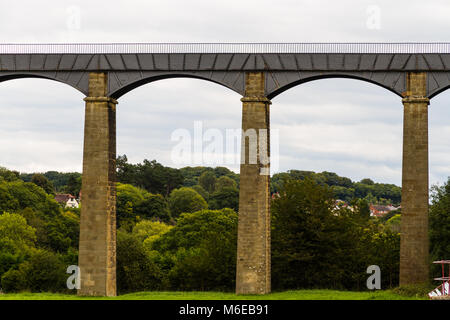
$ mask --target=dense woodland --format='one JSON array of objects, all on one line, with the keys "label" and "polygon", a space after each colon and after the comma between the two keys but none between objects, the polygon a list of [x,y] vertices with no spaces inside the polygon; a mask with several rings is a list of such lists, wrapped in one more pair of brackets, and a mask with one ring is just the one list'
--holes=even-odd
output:
[{"label": "dense woodland", "polygon": [[[223,167],[188,167],[177,169],[166,167],[154,160],[131,165],[125,155],[117,157],[117,282],[119,293],[152,290],[210,290],[233,291],[235,282],[237,230],[239,199],[239,175]],[[399,238],[398,227],[402,213],[398,211],[382,218],[369,217],[368,203],[399,205],[401,200],[401,188],[395,185],[376,183],[367,178],[357,182],[330,172],[315,173],[308,171],[291,170],[271,177],[272,243],[272,285],[274,290],[302,288],[325,288],[365,290],[366,268],[370,265],[379,265],[382,272],[382,288],[398,286]],[[77,265],[80,209],[66,209],[54,200],[55,193],[68,193],[80,197],[81,173],[61,173],[54,171],[43,173],[21,173],[0,168],[0,285],[2,292],[29,291],[71,292],[66,288],[67,266]],[[450,179],[443,187],[433,187],[430,220],[431,259],[448,257],[450,249]],[[336,205],[335,199],[341,199],[352,205],[354,210]]]}]

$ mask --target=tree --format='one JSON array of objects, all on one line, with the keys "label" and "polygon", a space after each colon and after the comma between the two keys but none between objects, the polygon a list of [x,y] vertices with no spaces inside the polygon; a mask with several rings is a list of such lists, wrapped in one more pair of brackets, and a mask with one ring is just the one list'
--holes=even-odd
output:
[{"label": "tree", "polygon": [[14,181],[19,179],[19,173],[16,171],[11,171],[3,167],[0,167],[0,181],[3,180],[7,182],[9,182]]},{"label": "tree", "polygon": [[55,194],[53,185],[44,175],[40,174],[34,174],[32,177],[31,182],[42,188],[48,194]]},{"label": "tree", "polygon": [[374,185],[374,181],[368,178],[364,178],[366,179],[362,179],[360,182],[360,183],[368,185]]},{"label": "tree", "polygon": [[215,187],[215,191],[220,191],[225,188],[232,188],[237,189],[237,185],[236,181],[231,178],[227,176],[221,176],[216,180]]},{"label": "tree", "polygon": [[388,226],[392,231],[396,233],[400,233],[400,232],[401,215],[397,214],[393,216],[386,221],[386,226]]},{"label": "tree", "polygon": [[22,215],[16,214],[5,213],[0,215],[0,277],[9,270],[17,268],[27,257],[34,246],[36,241],[35,229],[28,225]]},{"label": "tree", "polygon": [[68,179],[67,184],[65,188],[65,192],[70,194],[78,198],[81,188],[82,183],[81,176],[79,176],[75,174],[70,174],[69,178]]},{"label": "tree", "polygon": [[61,259],[61,257],[51,252],[43,250],[37,250],[31,255],[30,259],[22,263],[17,270],[11,269],[3,275],[1,280],[2,286],[6,292],[13,292],[27,289],[33,292],[61,292],[66,290],[66,280],[67,276],[66,271],[66,267]]},{"label": "tree", "polygon": [[162,235],[169,231],[174,227],[158,221],[143,220],[135,225],[133,229],[132,233],[138,240],[142,242],[147,251],[152,251],[152,243]]},{"label": "tree", "polygon": [[232,209],[237,212],[239,209],[239,190],[235,187],[224,187],[213,193],[210,197],[208,204],[210,209],[216,210],[226,208]]},{"label": "tree", "polygon": [[357,213],[362,217],[366,219],[368,219],[370,216],[370,207],[369,202],[365,199],[358,199],[357,201],[356,199],[354,206],[356,210]]},{"label": "tree", "polygon": [[54,200],[53,196],[49,195],[40,187],[33,183],[18,180],[16,181],[4,183],[4,185],[14,200],[12,203],[13,207],[5,208],[5,211],[13,212],[27,208],[27,207],[50,217],[59,214],[60,210],[59,204]]},{"label": "tree", "polygon": [[126,155],[121,156],[119,154],[116,160],[117,177],[117,181],[124,184],[132,184],[136,183],[137,168],[135,165],[131,164],[128,163],[128,160]]},{"label": "tree", "polygon": [[144,159],[143,163],[137,165],[136,181],[135,185],[139,186],[154,194],[161,194],[167,197],[172,190],[182,185],[183,181],[183,176],[179,170],[163,166],[159,163],[154,160],[150,161]]},{"label": "tree", "polygon": [[[329,257],[325,258],[328,251],[334,249],[335,245],[331,241],[335,236],[331,233],[332,207],[333,202],[332,191],[326,186],[321,186],[308,177],[304,180],[290,180],[285,182],[278,198],[272,201],[272,257],[273,283],[275,288],[286,288],[307,287],[315,284],[319,286],[330,280],[326,276],[321,279],[319,273],[328,263]],[[332,265],[328,273],[334,271]]]},{"label": "tree", "polygon": [[[321,287],[341,289],[357,289],[362,287],[367,276],[365,272],[368,261],[375,264],[384,262],[377,257],[382,255],[371,248],[375,247],[379,251],[382,247],[381,243],[386,239],[392,238],[378,226],[345,208],[335,209],[332,190],[326,185],[320,185],[309,177],[304,180],[290,180],[285,182],[279,196],[272,201],[272,265],[273,287],[278,289],[315,288]],[[382,253],[390,261],[385,262],[394,265],[393,258],[398,253],[396,245],[392,245]],[[392,278],[395,282],[395,274],[391,274]],[[393,268],[388,270],[397,270]]]},{"label": "tree", "polygon": [[153,248],[167,257],[169,262],[163,271],[167,273],[171,289],[184,290],[233,290],[235,279],[237,235],[237,215],[231,208],[221,210],[203,210],[191,213],[183,213],[179,218],[175,227],[154,241]]},{"label": "tree", "polygon": [[5,245],[6,242],[12,243],[14,247],[21,249],[28,247],[34,246],[36,239],[36,230],[27,224],[26,219],[20,215],[16,214],[5,213],[0,215],[0,250],[1,248],[1,244]]},{"label": "tree", "polygon": [[199,183],[206,191],[210,193],[214,192],[215,188],[216,181],[216,177],[214,173],[210,171],[204,171],[199,178]]},{"label": "tree", "polygon": [[177,218],[181,213],[186,212],[193,212],[208,208],[208,206],[206,202],[201,195],[191,188],[185,187],[173,190],[168,199],[170,211],[173,218]]},{"label": "tree", "polygon": [[153,194],[161,194],[167,197],[173,189],[177,188],[183,184],[183,176],[180,170],[163,166],[155,160],[149,161],[145,158],[141,164],[129,164],[126,155],[118,156],[116,161],[117,171],[117,178],[118,182],[129,184],[142,188]]},{"label": "tree", "polygon": [[[445,259],[450,256],[450,177],[443,186],[433,186],[431,196],[431,205],[429,214],[430,238],[430,253],[432,260],[440,260]],[[438,266],[433,266],[432,270],[435,275],[439,274]]]},{"label": "tree", "polygon": [[169,210],[168,204],[166,200],[162,195],[158,194],[156,195],[148,193],[144,195],[144,199],[141,201],[136,203],[133,210],[135,215],[140,219],[136,220],[145,219],[154,219],[166,222],[167,223],[171,222],[171,216]]},{"label": "tree", "polygon": [[159,288],[161,284],[161,275],[158,266],[150,260],[141,241],[131,234],[119,231],[117,233],[117,288],[120,293],[155,290]]},{"label": "tree", "polygon": [[148,192],[142,189],[133,186],[128,184],[117,183],[116,191],[117,193],[116,205],[116,209],[117,223],[118,227],[126,225],[130,230],[136,221],[136,209],[145,198],[148,194]]},{"label": "tree", "polygon": [[9,184],[5,182],[0,180],[0,214],[4,212],[5,211],[15,211],[19,208],[19,203],[17,199],[12,195],[9,189]]},{"label": "tree", "polygon": [[195,185],[191,187],[191,188],[198,192],[204,199],[209,199],[209,194],[203,187],[198,184]]}]

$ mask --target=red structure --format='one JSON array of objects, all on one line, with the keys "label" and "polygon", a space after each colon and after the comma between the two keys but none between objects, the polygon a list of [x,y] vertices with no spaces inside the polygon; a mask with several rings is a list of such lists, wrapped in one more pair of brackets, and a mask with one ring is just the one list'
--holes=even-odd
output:
[{"label": "red structure", "polygon": [[[450,260],[441,260],[439,261],[435,261],[432,263],[437,264],[441,264],[442,268],[442,277],[436,278],[433,280],[442,281],[442,284],[440,285],[428,294],[431,300],[432,299],[450,299]],[[445,265],[449,265],[448,270],[448,274],[446,277],[445,272]]]}]

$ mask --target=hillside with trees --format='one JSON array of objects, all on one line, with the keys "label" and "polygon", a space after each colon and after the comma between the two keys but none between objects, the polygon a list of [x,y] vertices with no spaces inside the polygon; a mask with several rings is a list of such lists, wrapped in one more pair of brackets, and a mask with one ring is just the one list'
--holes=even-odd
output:
[{"label": "hillside with trees", "polygon": [[[177,169],[166,167],[154,160],[131,165],[125,155],[117,158],[117,283],[119,293],[149,290],[210,290],[233,291],[235,281],[237,228],[239,201],[239,175],[223,167],[188,167]],[[319,288],[361,290],[365,288],[366,268],[374,263],[382,268],[382,287],[398,286],[399,240],[398,225],[401,215],[397,213],[385,218],[370,217],[367,213],[367,203],[400,203],[401,188],[393,185],[376,183],[367,178],[357,182],[330,172],[315,173],[307,171],[292,170],[272,176],[272,281],[274,289]],[[66,208],[54,200],[55,194],[62,192],[78,195],[81,187],[81,175],[76,173],[20,173],[1,168],[0,173],[0,287],[5,292],[13,292],[22,290],[68,292],[65,285],[67,266],[77,264],[80,208]],[[438,222],[450,219],[448,201],[450,192],[449,181],[445,187],[436,188],[430,212],[431,248],[433,257],[443,256],[449,249],[446,226]],[[352,208],[336,205],[337,198],[353,204]]]}]

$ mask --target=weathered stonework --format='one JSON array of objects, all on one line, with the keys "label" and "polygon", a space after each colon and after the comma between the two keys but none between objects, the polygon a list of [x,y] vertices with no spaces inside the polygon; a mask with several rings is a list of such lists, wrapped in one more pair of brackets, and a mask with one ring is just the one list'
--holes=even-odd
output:
[{"label": "weathered stonework", "polygon": [[428,110],[429,100],[426,96],[427,84],[427,74],[423,72],[409,72],[407,76],[407,90],[404,94],[403,102],[404,108],[403,153],[402,186],[402,208],[400,262],[400,285],[416,284],[429,282],[429,265],[428,252],[429,248],[428,227],[428,169]]},{"label": "weathered stonework", "polygon": [[[269,155],[270,150],[269,117],[269,111],[270,101],[264,96],[265,80],[264,72],[250,72],[246,74],[245,89],[245,96],[241,99],[243,103],[242,124],[243,133],[241,154],[239,212],[237,264],[236,287],[236,294],[265,294],[271,291],[270,281],[270,200],[269,183],[270,179],[269,170],[270,166],[265,155]],[[253,128],[258,138],[258,143],[246,137],[246,133],[251,132]],[[252,161],[252,154],[256,154],[256,161]],[[263,135],[267,131],[267,140]]]},{"label": "weathered stonework", "polygon": [[106,96],[107,88],[107,75],[103,73],[89,73],[89,96],[85,98],[86,103],[85,112],[84,146],[83,161],[82,194],[80,225],[79,260],[81,279],[81,286],[78,295],[116,296],[116,197],[115,174],[116,144],[116,101]]}]

